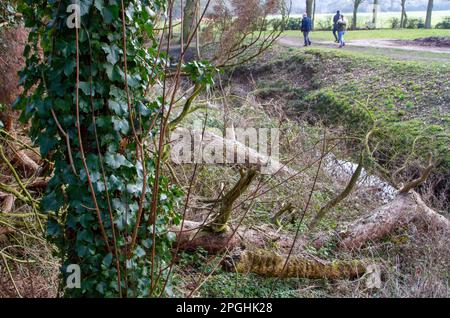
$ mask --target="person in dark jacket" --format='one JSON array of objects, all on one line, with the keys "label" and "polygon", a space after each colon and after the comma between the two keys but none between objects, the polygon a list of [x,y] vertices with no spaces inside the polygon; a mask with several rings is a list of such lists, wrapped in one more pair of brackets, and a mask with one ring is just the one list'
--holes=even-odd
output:
[{"label": "person in dark jacket", "polygon": [[341,16],[339,9],[336,14],[333,18],[333,34],[335,38],[335,42],[338,43],[339,43],[338,32],[338,23],[337,25],[338,20],[342,17]]},{"label": "person in dark jacket", "polygon": [[312,45],[311,44],[311,42],[309,38],[309,33],[311,32],[312,28],[312,22],[310,18],[308,17],[306,13],[304,13],[301,25],[301,30],[303,34],[304,38],[304,46]]}]

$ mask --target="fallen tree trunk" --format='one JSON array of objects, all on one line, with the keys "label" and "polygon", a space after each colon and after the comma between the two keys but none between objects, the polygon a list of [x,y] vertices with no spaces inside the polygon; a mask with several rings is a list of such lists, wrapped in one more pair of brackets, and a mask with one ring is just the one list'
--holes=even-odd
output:
[{"label": "fallen tree trunk", "polygon": [[440,230],[449,231],[450,227],[449,220],[428,207],[423,201],[418,193],[411,191],[412,192],[400,194],[391,202],[373,211],[349,225],[345,231],[340,233],[341,240],[339,246],[346,249],[354,249],[359,248],[369,241],[373,241],[384,237],[397,229],[404,227],[411,223],[415,223],[431,227],[436,230]]},{"label": "fallen tree trunk", "polygon": [[[298,277],[315,279],[320,278],[338,279],[359,277],[366,272],[366,264],[360,260],[346,261],[336,260],[332,262],[323,260],[308,254],[304,250],[304,240],[300,239],[295,250],[295,254],[290,257],[287,263],[287,256],[264,250],[265,243],[261,233],[272,237],[276,234],[246,229],[241,229],[236,232],[229,229],[225,232],[219,233],[210,232],[203,229],[202,223],[185,221],[183,226],[183,230],[175,229],[180,250],[191,251],[201,248],[212,254],[217,254],[222,252],[229,251],[229,256],[225,258],[222,265],[227,270],[242,273],[252,273],[266,277],[294,278]],[[278,238],[280,250],[288,251],[293,242],[280,234]],[[241,250],[246,246],[260,248],[258,251]]]},{"label": "fallen tree trunk", "polygon": [[362,276],[366,271],[366,265],[360,260],[346,261],[336,260],[332,262],[326,261],[307,255],[301,255],[291,256],[288,261],[287,256],[283,256],[278,254],[266,251],[244,251],[231,258],[227,259],[225,263],[225,268],[229,270],[235,270],[236,272],[245,274],[252,273],[265,277],[295,278],[299,277],[313,279],[325,278],[332,279],[349,279]]},{"label": "fallen tree trunk", "polygon": [[225,251],[234,249],[240,242],[239,238],[235,235],[233,231],[229,228],[222,232],[218,233],[208,230],[203,223],[188,221],[184,221],[182,228],[176,228],[173,230],[177,236],[177,242],[180,250],[190,251],[194,251],[201,248],[212,254],[218,254]]}]

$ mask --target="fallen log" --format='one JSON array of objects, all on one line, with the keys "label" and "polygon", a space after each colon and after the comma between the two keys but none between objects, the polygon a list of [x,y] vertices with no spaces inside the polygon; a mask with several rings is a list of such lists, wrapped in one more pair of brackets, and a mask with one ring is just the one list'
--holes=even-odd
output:
[{"label": "fallen log", "polygon": [[254,169],[263,174],[270,175],[278,174],[291,176],[298,175],[298,173],[269,155],[261,153],[254,149],[234,139],[228,139],[208,131],[190,130],[182,128],[176,128],[171,135],[171,143],[172,147],[171,154],[171,160],[176,164],[190,164],[199,160],[205,163],[211,163],[229,165],[241,164]]},{"label": "fallen log", "polygon": [[235,235],[233,235],[233,232],[228,226],[223,232],[217,233],[210,231],[202,223],[189,221],[184,221],[183,228],[174,228],[173,232],[175,232],[177,237],[177,242],[180,250],[190,251],[194,251],[201,248],[212,254],[218,254],[224,251],[233,249],[240,243],[239,238]]},{"label": "fallen log", "polygon": [[[305,252],[303,238],[296,244],[295,253],[288,260],[286,255],[293,242],[282,235],[278,238],[280,242],[279,248],[285,255],[265,250],[264,235],[271,235],[266,232],[259,232],[249,229],[241,229],[236,232],[228,228],[225,232],[217,233],[206,231],[202,228],[202,223],[185,221],[182,232],[179,228],[173,231],[177,233],[177,244],[179,244],[179,250],[194,251],[201,248],[212,254],[216,254],[228,251],[228,256],[224,260],[222,264],[226,270],[241,273],[252,273],[266,277],[292,278],[296,277],[309,278],[349,279],[362,276],[366,271],[366,263],[358,260],[347,261],[337,260],[331,262],[320,259]],[[243,250],[246,246],[260,249],[257,251]]]},{"label": "fallen log", "polygon": [[338,230],[338,235],[324,236],[320,236],[315,240],[314,245],[318,249],[326,242],[337,238],[339,242],[338,247],[345,249],[357,249],[362,247],[368,242],[380,239],[392,233],[396,230],[406,227],[410,224],[416,224],[422,227],[425,226],[434,230],[450,232],[450,223],[447,218],[428,207],[423,201],[418,193],[411,191],[412,192],[400,194],[392,201],[387,204],[372,211],[354,222],[345,226],[345,230]]},{"label": "fallen log", "polygon": [[265,277],[295,278],[299,277],[313,279],[325,278],[332,279],[350,279],[362,276],[366,271],[366,266],[363,261],[356,260],[350,261],[335,260],[331,262],[322,260],[308,255],[292,255],[289,259],[285,256],[270,252],[261,250],[259,251],[245,251],[240,253],[236,253],[233,257],[226,259],[224,265],[226,269],[245,274],[252,273]]}]

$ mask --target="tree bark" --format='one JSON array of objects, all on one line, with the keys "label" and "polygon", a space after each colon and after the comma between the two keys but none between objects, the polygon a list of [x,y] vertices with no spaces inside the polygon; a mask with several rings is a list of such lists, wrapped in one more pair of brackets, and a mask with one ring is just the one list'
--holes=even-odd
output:
[{"label": "tree bark", "polygon": [[312,17],[313,15],[313,9],[314,5],[313,4],[314,0],[306,0],[306,12],[308,16],[308,17]]},{"label": "tree bark", "polygon": [[373,12],[372,23],[376,29],[376,25],[378,17],[378,12],[379,0],[374,0],[373,5]]},{"label": "tree bark", "polygon": [[220,209],[217,216],[214,220],[210,225],[212,230],[215,232],[221,232],[226,231],[228,222],[229,222],[235,201],[248,189],[252,182],[257,176],[257,171],[254,169],[248,169],[247,171],[243,170],[240,170],[240,179],[230,191],[222,198],[221,202]]},{"label": "tree bark", "polygon": [[345,232],[340,233],[341,241],[338,245],[345,249],[356,249],[362,247],[366,242],[376,240],[386,236],[397,229],[404,227],[411,223],[421,224],[436,230],[440,230],[449,232],[450,228],[449,220],[426,206],[420,197],[416,192],[413,191],[405,194],[400,194],[391,202],[371,212],[366,216],[361,218],[348,226]]},{"label": "tree bark", "polygon": [[353,3],[354,3],[353,10],[352,24],[352,28],[354,31],[357,27],[357,14],[360,3],[361,5],[362,0],[354,0]]},{"label": "tree bark", "polygon": [[428,0],[427,13],[426,15],[425,28],[430,29],[431,27],[431,23],[433,7],[433,0]]},{"label": "tree bark", "polygon": [[401,0],[401,4],[402,10],[401,17],[400,28],[405,28],[406,26],[407,21],[406,6],[406,0]]},{"label": "tree bark", "polygon": [[183,43],[186,45],[190,36],[191,36],[196,24],[195,23],[195,18],[196,14],[197,2],[200,0],[186,0],[185,6],[184,8],[183,25],[182,30],[183,28]]}]

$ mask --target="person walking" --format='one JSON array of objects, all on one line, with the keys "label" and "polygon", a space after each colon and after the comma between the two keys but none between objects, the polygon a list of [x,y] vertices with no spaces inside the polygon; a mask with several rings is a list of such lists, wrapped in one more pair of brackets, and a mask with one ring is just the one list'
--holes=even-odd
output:
[{"label": "person walking", "polygon": [[303,34],[304,38],[304,46],[307,46],[312,44],[309,38],[309,33],[311,32],[312,28],[312,22],[310,18],[308,17],[306,13],[304,13],[301,25],[301,30]]},{"label": "person walking", "polygon": [[342,14],[341,17],[338,21],[337,24],[338,34],[339,48],[341,48],[345,46],[345,43],[344,36],[346,32],[347,28],[348,21],[347,20]]},{"label": "person walking", "polygon": [[333,18],[333,34],[335,39],[335,43],[339,43],[338,34],[338,27],[337,23],[341,17],[341,15],[339,9],[336,13]]}]

